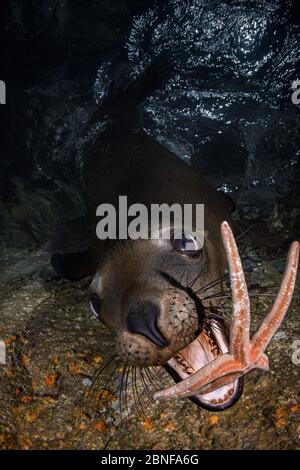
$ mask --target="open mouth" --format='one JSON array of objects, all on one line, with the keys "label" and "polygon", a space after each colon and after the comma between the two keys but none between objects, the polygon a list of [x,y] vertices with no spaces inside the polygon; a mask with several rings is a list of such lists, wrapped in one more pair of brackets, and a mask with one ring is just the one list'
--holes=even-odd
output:
[{"label": "open mouth", "polygon": [[[228,341],[224,325],[221,321],[211,320],[205,326],[195,340],[179,352],[166,363],[164,367],[176,382],[180,382],[220,356],[228,352]],[[222,411],[234,405],[241,396],[243,388],[243,378],[237,378],[230,383],[208,393],[200,394],[190,397],[193,402],[199,406],[208,410],[215,411]]]}]

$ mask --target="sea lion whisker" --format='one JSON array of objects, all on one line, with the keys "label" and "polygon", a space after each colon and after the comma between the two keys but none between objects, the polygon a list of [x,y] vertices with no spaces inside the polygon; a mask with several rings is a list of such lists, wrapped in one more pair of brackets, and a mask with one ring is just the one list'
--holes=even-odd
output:
[{"label": "sea lion whisker", "polygon": [[125,376],[124,397],[125,403],[125,409],[127,413],[129,412],[128,399],[128,383],[130,372],[132,366],[129,364],[128,364],[126,369]]},{"label": "sea lion whisker", "polygon": [[[110,373],[108,378],[105,383],[103,387],[103,393],[106,390],[118,367],[120,367],[121,362],[119,359],[114,365],[112,371]],[[102,394],[100,394],[100,399],[102,398]]]},{"label": "sea lion whisker", "polygon": [[128,367],[124,364],[122,367],[121,382],[120,381],[119,396],[119,405],[120,413],[122,416],[122,402],[124,390],[124,383],[126,367]]},{"label": "sea lion whisker", "polygon": [[150,391],[147,383],[145,379],[144,372],[143,368],[141,367],[140,366],[139,371],[140,375],[143,386],[144,389],[146,394],[150,401],[151,402],[154,404],[156,404],[156,403]]},{"label": "sea lion whisker", "polygon": [[[201,297],[201,300],[207,300],[220,299],[231,298],[231,294],[215,293],[217,294],[212,294],[208,296],[204,297]],[[249,297],[276,297],[277,294],[273,293],[248,293]]]},{"label": "sea lion whisker", "polygon": [[[206,316],[206,318],[212,318],[219,316],[220,319],[224,318],[227,320],[231,320],[232,316],[232,315],[225,310],[224,310],[218,314],[219,313],[211,312],[211,311],[210,307],[207,307],[204,309],[208,311],[209,312],[205,314]],[[258,311],[252,311],[252,315],[255,315],[260,317],[264,317],[266,315],[256,312]],[[214,308],[216,308],[215,306]]]},{"label": "sea lion whisker", "polygon": [[111,344],[111,345],[104,349],[96,349],[90,353],[84,358],[91,358],[96,354],[103,354],[103,355],[109,351],[115,349],[115,345],[113,344]]},{"label": "sea lion whisker", "polygon": [[205,299],[207,295],[208,296],[213,295],[213,294],[217,295],[223,293],[221,294],[225,294],[225,295],[230,293],[230,291],[226,288],[223,289],[223,287],[222,287],[222,291],[216,291],[216,287],[219,287],[217,286],[213,287],[203,293],[203,295],[202,297],[202,292],[198,291],[194,293],[198,294],[200,299]]},{"label": "sea lion whisker", "polygon": [[128,398],[128,379],[131,367],[130,364],[127,364],[126,367],[124,381],[124,402],[125,406],[124,410],[126,414],[129,413]]},{"label": "sea lion whisker", "polygon": [[145,367],[144,369],[144,373],[146,376],[150,384],[154,386],[157,391],[159,388],[157,383],[156,385],[156,378],[152,375],[150,367]]},{"label": "sea lion whisker", "polygon": [[94,386],[97,380],[101,374],[110,364],[114,357],[111,358],[105,361],[105,363],[98,369],[97,369],[92,378],[92,382],[91,384],[86,386],[85,389],[86,391],[87,389],[87,397],[91,393]]},{"label": "sea lion whisker", "polygon": [[204,273],[205,269],[206,268],[202,268],[193,280],[193,281],[186,286],[187,288],[192,289],[195,283],[201,276]]},{"label": "sea lion whisker", "polygon": [[157,380],[157,377],[153,372],[151,367],[148,367],[144,369],[145,373],[148,378],[149,382],[153,385],[156,390],[159,390],[160,388],[160,384]]},{"label": "sea lion whisker", "polygon": [[149,367],[145,367],[144,369],[143,367],[143,373],[145,380],[147,380],[150,385],[150,386],[154,386],[155,390],[158,390],[158,388],[156,388],[148,372],[149,371]]},{"label": "sea lion whisker", "polygon": [[145,383],[145,379],[142,371],[142,367],[140,367],[138,368],[139,372],[139,377],[142,383],[143,389],[144,392],[148,399],[150,400],[149,391],[146,387]]},{"label": "sea lion whisker", "polygon": [[[264,286],[257,286],[253,287],[250,285],[248,289],[249,291],[253,291],[261,289],[265,290],[266,289],[279,289],[280,286],[278,285]],[[219,280],[218,283],[216,285],[210,286],[204,289],[205,288],[198,289],[200,290],[195,291],[195,293],[205,292],[209,291],[208,292],[221,282]],[[224,286],[222,291],[225,294],[230,292],[230,288],[226,286]],[[252,292],[254,293],[249,295],[257,294],[264,294],[265,292]],[[274,293],[270,292],[269,294],[267,291],[266,294],[275,295],[276,295],[275,291]]]},{"label": "sea lion whisker", "polygon": [[[183,326],[187,325],[190,330],[194,331],[195,329],[195,324],[193,323],[191,318],[187,317],[182,320],[182,326]],[[177,341],[177,340],[182,332],[182,331],[179,333],[178,333],[176,341]],[[199,326],[200,325],[197,325],[197,330]]]},{"label": "sea lion whisker", "polygon": [[135,411],[137,416],[139,416],[141,410],[142,413],[142,416],[145,418],[143,411],[143,408],[140,406],[138,394],[136,386],[136,368],[134,365],[131,370],[132,388],[133,395],[133,399]]},{"label": "sea lion whisker", "polygon": [[199,296],[200,299],[203,300],[218,298],[226,298],[231,297],[230,293],[228,293],[228,294],[221,291],[219,292],[214,292],[205,296]]},{"label": "sea lion whisker", "polygon": [[130,371],[130,376],[131,378],[130,383],[132,391],[133,400],[133,404],[135,409],[135,412],[138,416],[138,411],[136,403],[135,393],[134,384],[134,366],[131,366]]},{"label": "sea lion whisker", "polygon": [[143,407],[141,405],[140,399],[137,386],[137,366],[133,367],[133,388],[135,391],[136,398],[137,400],[137,404],[140,409],[142,409],[141,410],[143,414]]},{"label": "sea lion whisker", "polygon": [[213,312],[210,307],[208,307],[206,308],[207,312],[205,312],[205,318],[208,319],[213,319],[226,320],[226,321],[231,319],[231,315],[227,312],[228,311],[222,310],[222,312],[215,311],[216,307],[215,306]]},{"label": "sea lion whisker", "polygon": [[172,348],[174,354],[176,354],[177,346],[178,343],[182,337],[182,334],[184,330],[183,326],[186,324],[190,330],[194,330],[194,325],[189,318],[183,318],[182,321],[181,325],[181,329],[177,332],[176,336],[174,336],[173,335],[171,344],[173,345]]},{"label": "sea lion whisker", "polygon": [[182,285],[183,278],[185,273],[186,273],[186,267],[185,267],[181,275],[179,283]]},{"label": "sea lion whisker", "polygon": [[114,360],[117,356],[115,353],[114,355],[107,359],[104,364],[102,364],[98,370],[97,369],[93,377],[91,385],[90,385],[85,388],[89,390],[88,391],[87,395],[89,395],[91,392],[95,384],[99,377],[104,371]]},{"label": "sea lion whisker", "polygon": [[216,312],[209,313],[209,311],[206,315],[206,319],[217,319],[222,320],[224,319],[224,315],[220,313],[214,313]]},{"label": "sea lion whisker", "polygon": [[257,226],[256,225],[255,222],[253,225],[252,223],[249,227],[248,226],[245,230],[235,237],[236,240],[240,240],[240,238],[241,238],[246,234],[252,229]]},{"label": "sea lion whisker", "polygon": [[100,403],[106,391],[108,391],[108,389],[109,385],[113,378],[117,369],[120,365],[120,361],[118,361],[113,368],[107,380],[98,397],[97,407],[97,411],[98,411]]},{"label": "sea lion whisker", "polygon": [[227,274],[225,274],[201,287],[199,290],[195,291],[195,293],[202,292],[207,290],[213,287],[214,287],[219,284],[220,285],[225,281],[229,279],[229,275]]},{"label": "sea lion whisker", "polygon": [[142,392],[143,394],[144,388],[140,394],[137,386],[138,374],[137,374],[139,371],[139,377],[140,375],[140,369],[139,367],[135,367],[134,370],[134,374],[135,384],[136,394],[138,402],[138,404],[142,412],[142,414],[146,420],[148,419],[141,400]]}]

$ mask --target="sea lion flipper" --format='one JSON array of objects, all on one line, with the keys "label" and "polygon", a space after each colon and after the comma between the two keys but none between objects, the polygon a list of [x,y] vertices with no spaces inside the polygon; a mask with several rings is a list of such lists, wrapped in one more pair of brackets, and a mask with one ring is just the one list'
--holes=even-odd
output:
[{"label": "sea lion flipper", "polygon": [[136,105],[140,104],[142,102],[155,91],[158,87],[170,77],[170,61],[168,56],[164,51],[149,65],[145,69],[137,78],[132,85],[131,84],[125,92]]},{"label": "sea lion flipper", "polygon": [[232,197],[228,194],[226,193],[222,193],[224,196],[225,203],[230,213],[233,213],[236,209],[236,204]]},{"label": "sea lion flipper", "polygon": [[66,222],[58,226],[55,234],[49,248],[51,255],[51,263],[57,274],[63,278],[70,279],[79,279],[95,272],[99,258],[95,248],[94,239],[94,232],[92,227],[86,216],[83,216]]},{"label": "sea lion flipper", "polygon": [[129,86],[120,89],[115,83],[112,83],[106,98],[101,104],[99,108],[95,111],[90,120],[89,125],[93,125],[98,122],[103,120],[106,115],[114,116],[114,120],[120,119],[124,121],[122,110],[126,110],[125,117],[131,111],[135,109],[163,83],[171,76],[170,71],[171,71],[170,62],[168,55],[165,52],[160,55],[139,74]]},{"label": "sea lion flipper", "polygon": [[73,280],[77,280],[87,276],[95,273],[99,259],[97,255],[94,245],[88,249],[82,252],[74,253],[54,254],[51,258],[51,263],[54,269],[60,277],[67,279]]}]

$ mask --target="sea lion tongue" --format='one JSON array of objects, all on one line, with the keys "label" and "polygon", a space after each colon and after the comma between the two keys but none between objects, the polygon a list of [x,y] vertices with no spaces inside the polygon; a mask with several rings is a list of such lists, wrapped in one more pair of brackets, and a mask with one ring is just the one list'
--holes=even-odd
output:
[{"label": "sea lion tongue", "polygon": [[[209,325],[200,333],[196,339],[168,361],[164,366],[176,382],[180,382],[196,372],[219,356],[228,352],[228,342],[225,331],[225,327],[221,322],[212,320]],[[189,398],[197,405],[212,411],[222,411],[232,406],[240,397],[242,393],[243,383],[243,379],[237,378],[230,383],[210,392],[196,395]]]}]

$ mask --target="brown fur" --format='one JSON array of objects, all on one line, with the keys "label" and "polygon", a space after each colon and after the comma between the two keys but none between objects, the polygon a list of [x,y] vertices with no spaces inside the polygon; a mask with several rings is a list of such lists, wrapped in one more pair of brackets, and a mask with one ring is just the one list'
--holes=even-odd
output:
[{"label": "brown fur", "polygon": [[[205,243],[200,257],[195,259],[175,252],[168,241],[159,245],[154,240],[102,241],[95,239],[95,245],[74,265],[68,258],[69,277],[78,278],[91,273],[95,276],[90,289],[102,299],[101,318],[116,334],[116,342],[119,353],[125,362],[144,366],[164,362],[193,339],[195,332],[203,323],[205,315],[195,300],[185,288],[197,278],[193,286],[194,292],[222,275],[225,267],[225,257],[220,234],[220,225],[223,220],[230,220],[231,207],[226,198],[177,156],[158,143],[143,130],[139,116],[138,101],[121,95],[112,97],[98,111],[93,121],[101,124],[94,140],[87,146],[83,169],[83,186],[86,202],[92,222],[96,227],[96,208],[102,203],[118,204],[118,195],[128,195],[128,204],[141,203],[149,207],[153,203],[205,204]],[[160,348],[141,335],[129,333],[126,326],[126,321],[129,311],[147,300],[156,303],[160,308],[159,328],[169,344],[164,348]],[[214,291],[221,290],[218,285]]]}]

